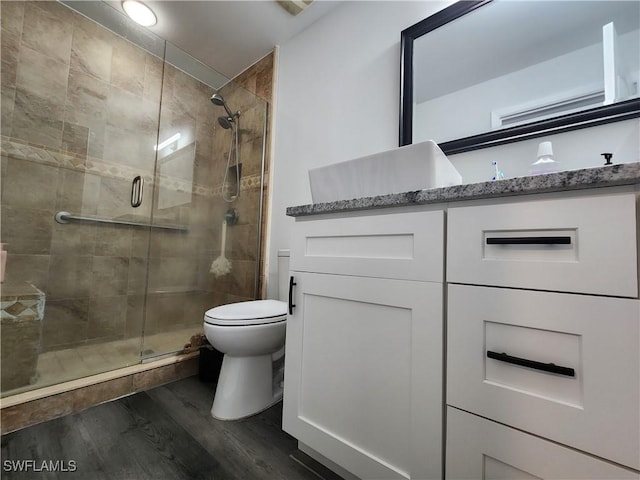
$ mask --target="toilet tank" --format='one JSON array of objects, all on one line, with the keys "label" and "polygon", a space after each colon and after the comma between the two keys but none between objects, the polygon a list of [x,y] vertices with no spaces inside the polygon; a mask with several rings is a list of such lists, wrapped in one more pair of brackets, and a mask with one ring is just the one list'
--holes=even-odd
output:
[{"label": "toilet tank", "polygon": [[278,250],[278,284],[279,300],[287,302],[288,300],[289,265],[290,255],[290,250],[286,249]]}]

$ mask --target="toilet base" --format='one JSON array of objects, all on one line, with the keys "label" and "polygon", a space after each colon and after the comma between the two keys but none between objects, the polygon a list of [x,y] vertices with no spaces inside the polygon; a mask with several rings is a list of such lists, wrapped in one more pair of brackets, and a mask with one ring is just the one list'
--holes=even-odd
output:
[{"label": "toilet base", "polygon": [[251,416],[268,408],[282,399],[282,389],[279,385],[273,386],[273,371],[272,354],[258,356],[242,357],[233,357],[225,354],[222,364],[211,413],[214,418],[222,420],[235,420]]}]

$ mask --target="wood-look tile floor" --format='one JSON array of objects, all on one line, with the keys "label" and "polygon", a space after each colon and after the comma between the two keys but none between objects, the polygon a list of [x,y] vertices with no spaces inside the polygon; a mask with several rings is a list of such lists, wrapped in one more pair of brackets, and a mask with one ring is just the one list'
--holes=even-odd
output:
[{"label": "wood-look tile floor", "polygon": [[[209,415],[216,384],[202,382],[195,376],[91,408],[84,411],[24,429],[2,437],[0,474],[3,479],[67,479],[160,480],[201,479],[224,480],[317,480],[321,478],[289,457],[297,448],[296,440],[281,430],[281,403],[255,416],[240,421],[226,422],[214,419]],[[20,464],[29,471],[16,471]],[[28,460],[34,463],[18,462]]]}]

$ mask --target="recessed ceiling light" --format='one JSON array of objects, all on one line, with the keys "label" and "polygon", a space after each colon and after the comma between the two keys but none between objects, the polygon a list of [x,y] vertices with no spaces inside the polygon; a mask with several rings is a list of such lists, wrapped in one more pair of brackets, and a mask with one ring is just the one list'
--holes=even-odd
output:
[{"label": "recessed ceiling light", "polygon": [[129,17],[137,23],[146,27],[155,25],[157,22],[156,16],[151,9],[142,3],[136,0],[124,0],[122,3],[122,7]]}]

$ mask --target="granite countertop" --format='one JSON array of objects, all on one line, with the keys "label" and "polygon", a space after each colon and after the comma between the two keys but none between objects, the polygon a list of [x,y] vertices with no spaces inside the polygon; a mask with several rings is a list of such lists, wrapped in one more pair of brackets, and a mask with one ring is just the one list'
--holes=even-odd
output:
[{"label": "granite countertop", "polygon": [[640,162],[607,166],[567,171],[543,175],[512,178],[503,180],[461,185],[378,196],[290,207],[286,209],[286,214],[293,217],[402,206],[419,205],[485,198],[553,192],[613,186],[640,184]]}]

